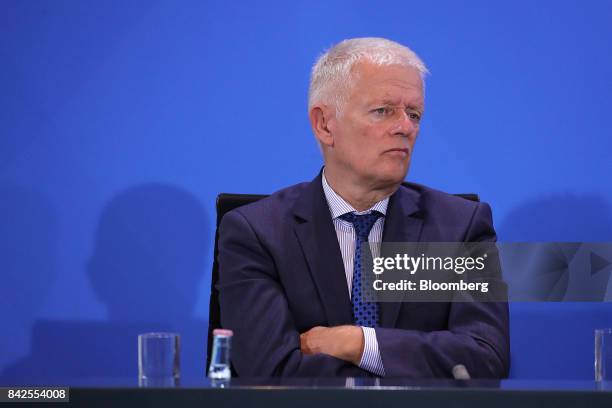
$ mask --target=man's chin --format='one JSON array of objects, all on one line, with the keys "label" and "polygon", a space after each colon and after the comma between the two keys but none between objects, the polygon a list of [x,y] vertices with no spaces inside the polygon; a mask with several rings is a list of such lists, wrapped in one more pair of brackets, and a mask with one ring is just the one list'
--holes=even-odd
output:
[{"label": "man's chin", "polygon": [[382,174],[384,179],[391,183],[395,183],[400,184],[404,181],[408,173],[409,167],[409,163],[404,164],[397,164],[389,166],[385,170]]},{"label": "man's chin", "polygon": [[395,186],[397,188],[404,181],[406,177],[408,172],[408,168],[400,170],[396,169],[392,171],[388,171],[379,173],[375,178],[376,184],[382,188],[390,188]]}]

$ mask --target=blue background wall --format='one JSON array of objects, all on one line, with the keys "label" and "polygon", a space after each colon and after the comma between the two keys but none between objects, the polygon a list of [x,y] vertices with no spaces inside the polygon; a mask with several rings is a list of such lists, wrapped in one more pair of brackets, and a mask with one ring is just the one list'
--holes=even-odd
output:
[{"label": "blue background wall", "polygon": [[[410,45],[429,65],[426,115],[408,179],[453,192],[477,192],[492,205],[500,240],[612,241],[612,124],[612,1],[425,1],[417,2],[313,1],[273,2],[0,0],[0,370],[5,378],[135,376],[136,333],[154,330],[180,330],[185,344],[182,372],[191,375],[203,373],[214,220],[214,197],[220,192],[268,193],[295,182],[312,179],[322,163],[307,121],[306,96],[310,66],[324,49],[341,39],[357,36],[385,36]],[[513,305],[513,375],[525,378],[592,378],[592,327],[612,324],[612,310],[606,305],[581,305]]]}]

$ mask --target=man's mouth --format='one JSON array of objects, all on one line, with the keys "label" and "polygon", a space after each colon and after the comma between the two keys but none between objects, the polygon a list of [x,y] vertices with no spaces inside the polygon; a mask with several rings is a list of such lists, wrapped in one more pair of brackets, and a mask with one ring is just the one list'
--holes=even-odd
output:
[{"label": "man's mouth", "polygon": [[410,149],[408,148],[394,148],[386,151],[383,153],[390,153],[396,155],[408,156],[410,152]]}]

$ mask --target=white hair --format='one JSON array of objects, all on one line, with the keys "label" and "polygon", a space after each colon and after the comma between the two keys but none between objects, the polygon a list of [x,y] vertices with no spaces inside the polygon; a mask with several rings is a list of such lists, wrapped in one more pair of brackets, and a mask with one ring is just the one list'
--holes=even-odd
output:
[{"label": "white hair", "polygon": [[340,116],[355,76],[351,71],[354,65],[364,58],[376,65],[401,65],[413,67],[418,71],[424,84],[424,77],[429,72],[421,59],[409,48],[396,42],[382,38],[368,37],[370,38],[357,38],[344,40],[333,46],[318,58],[312,69],[309,88],[308,101],[308,111],[317,103],[335,104],[336,115]]}]

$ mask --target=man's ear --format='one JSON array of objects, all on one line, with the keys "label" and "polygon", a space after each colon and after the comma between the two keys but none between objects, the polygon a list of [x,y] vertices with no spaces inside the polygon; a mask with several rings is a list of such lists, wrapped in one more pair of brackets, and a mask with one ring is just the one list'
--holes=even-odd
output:
[{"label": "man's ear", "polygon": [[309,112],[309,117],[312,128],[316,138],[322,146],[333,146],[334,142],[333,132],[330,129],[330,123],[335,121],[335,110],[325,105],[314,105]]}]

